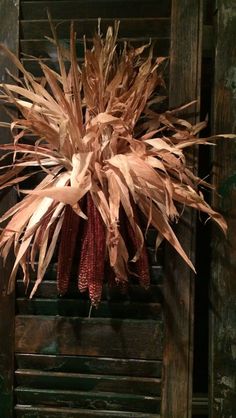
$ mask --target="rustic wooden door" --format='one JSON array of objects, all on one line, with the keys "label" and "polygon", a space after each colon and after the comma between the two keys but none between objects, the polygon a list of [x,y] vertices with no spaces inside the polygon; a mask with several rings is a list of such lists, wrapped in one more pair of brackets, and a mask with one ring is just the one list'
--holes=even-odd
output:
[{"label": "rustic wooden door", "polygon": [[[89,306],[86,298],[79,295],[72,284],[69,294],[64,298],[57,298],[55,278],[55,267],[52,262],[46,278],[32,301],[25,296],[23,285],[19,277],[15,295],[7,296],[3,286],[1,290],[0,311],[1,360],[0,365],[2,418],[15,417],[19,418],[94,417],[137,417],[190,418],[192,407],[192,342],[194,282],[189,270],[167,246],[162,248],[156,263],[153,254],[154,233],[150,230],[148,241],[152,284],[147,292],[134,285],[130,286],[127,296],[104,288],[102,303],[88,319]],[[166,74],[169,86],[171,106],[176,106],[195,99],[199,99],[200,85],[202,8],[201,0],[164,1],[150,0],[109,0],[88,1],[78,0],[28,0],[14,1],[0,0],[2,23],[0,37],[13,50],[18,51],[18,39],[20,53],[42,57],[53,67],[57,66],[49,44],[43,36],[51,36],[47,17],[47,7],[58,26],[59,37],[66,42],[71,18],[75,20],[79,37],[86,33],[90,38],[96,29],[97,17],[102,17],[102,26],[108,25],[115,17],[121,20],[120,37],[131,40],[135,44],[152,39],[156,40],[156,54],[161,55],[170,55],[170,64]],[[187,253],[194,259],[195,220],[193,213],[187,212],[185,218],[179,228],[180,238]],[[40,77],[37,61],[23,54],[22,59],[27,69]],[[197,104],[189,117],[196,121],[199,108]],[[1,56],[0,69],[2,75],[7,62]],[[196,164],[197,156],[191,155],[192,163]],[[3,279],[7,274],[7,270],[2,270]],[[5,132],[0,140],[6,142]],[[8,196],[5,203],[10,205]]]}]

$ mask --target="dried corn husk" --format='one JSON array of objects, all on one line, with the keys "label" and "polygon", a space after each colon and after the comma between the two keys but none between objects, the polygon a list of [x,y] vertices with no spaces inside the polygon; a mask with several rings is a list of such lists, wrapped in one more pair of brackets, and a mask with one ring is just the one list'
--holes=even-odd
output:
[{"label": "dried corn husk", "polygon": [[[117,47],[118,22],[113,28],[109,27],[105,38],[97,34],[94,38],[92,50],[85,50],[84,64],[79,68],[75,50],[76,33],[71,29],[70,51],[66,53],[61,49],[54,33],[57,49],[60,73],[53,71],[39,60],[43,75],[42,81],[33,77],[4,45],[0,45],[0,51],[9,56],[24,77],[24,83],[0,85],[2,102],[13,104],[19,110],[19,117],[13,120],[10,126],[14,140],[12,144],[0,145],[0,149],[13,155],[12,165],[1,166],[0,190],[20,183],[37,171],[44,173],[44,179],[32,190],[21,190],[25,197],[1,217],[0,221],[9,221],[0,234],[0,247],[2,256],[6,258],[13,244],[16,258],[9,281],[9,290],[13,289],[18,266],[27,272],[26,263],[30,259],[33,267],[35,258],[38,253],[37,280],[31,295],[35,292],[44,275],[53,254],[62,228],[65,234],[64,218],[70,206],[76,215],[86,220],[88,215],[82,211],[81,200],[88,194],[105,228],[102,252],[106,253],[116,281],[126,284],[129,273],[129,255],[125,238],[121,234],[119,217],[122,209],[129,222],[129,235],[133,233],[136,251],[132,256],[135,263],[143,256],[142,265],[146,264],[143,233],[133,209],[135,204],[147,219],[147,227],[153,225],[158,231],[157,246],[163,238],[169,242],[194,271],[194,266],[184,251],[172,228],[173,222],[177,222],[184,206],[188,206],[206,213],[226,232],[226,223],[220,214],[215,212],[205,201],[198,186],[211,187],[205,182],[200,180],[187,165],[183,150],[191,145],[211,143],[213,138],[197,138],[198,132],[205,126],[204,122],[194,126],[189,122],[178,117],[179,111],[183,112],[191,103],[179,109],[160,112],[155,109],[155,104],[165,99],[157,93],[159,87],[163,88],[162,67],[163,57],[153,60],[151,46],[135,49],[124,44],[124,51],[118,52]],[[95,289],[83,269],[79,273],[81,290]],[[94,304],[99,302],[101,288],[99,283],[94,296],[90,294]],[[66,71],[63,57],[70,58],[70,70]],[[143,58],[143,50],[149,47],[149,55]],[[24,137],[33,134],[31,143]],[[87,237],[83,249],[92,238]],[[27,273],[25,280],[28,284],[29,277]],[[69,285],[67,276],[65,289]],[[96,262],[91,268],[96,268]],[[83,262],[88,263],[87,257]]]}]

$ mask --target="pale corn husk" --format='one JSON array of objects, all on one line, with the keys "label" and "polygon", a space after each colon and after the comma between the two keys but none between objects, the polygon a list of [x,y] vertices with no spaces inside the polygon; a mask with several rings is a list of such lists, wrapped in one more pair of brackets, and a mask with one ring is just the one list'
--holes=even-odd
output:
[{"label": "pale corn husk", "polygon": [[[0,50],[10,57],[24,77],[24,84],[1,84],[1,100],[12,104],[19,110],[19,118],[13,120],[10,126],[14,139],[12,144],[1,145],[0,149],[13,154],[13,163],[9,166],[1,166],[0,189],[14,187],[32,175],[36,171],[44,173],[44,179],[32,190],[21,190],[25,197],[1,217],[0,222],[8,221],[0,236],[1,254],[5,260],[13,244],[15,253],[15,261],[9,281],[9,290],[13,289],[18,266],[22,265],[26,285],[29,280],[27,264],[31,264],[33,269],[38,256],[37,277],[31,296],[33,295],[44,276],[53,254],[60,234],[66,205],[70,205],[79,216],[86,218],[80,206],[81,199],[89,192],[106,226],[106,248],[110,264],[118,281],[127,282],[129,273],[129,257],[125,241],[121,235],[119,222],[120,206],[125,211],[139,247],[132,261],[137,261],[144,242],[143,231],[134,218],[133,204],[137,205],[147,220],[147,229],[151,224],[158,232],[157,247],[164,238],[169,242],[194,271],[194,267],[184,251],[172,228],[172,224],[178,220],[185,206],[204,212],[226,232],[226,224],[222,216],[210,207],[199,190],[199,186],[210,187],[207,183],[196,177],[186,163],[184,149],[193,145],[211,143],[212,138],[198,138],[197,134],[205,125],[205,121],[195,125],[177,116],[191,103],[179,109],[157,112],[154,105],[164,99],[158,93],[158,88],[164,86],[161,69],[164,57],[153,59],[151,45],[135,49],[125,45],[121,52],[117,51],[118,22],[113,28],[109,27],[104,40],[99,34],[94,37],[92,50],[86,50],[82,67],[78,66],[75,49],[76,35],[71,28],[70,51],[62,51],[54,33],[57,49],[60,73],[56,73],[43,63],[38,61],[43,73],[42,81],[33,77],[10,51],[1,45]],[[70,70],[66,71],[64,56],[70,61]],[[149,47],[149,55],[143,58],[143,51]],[[24,138],[33,134],[31,142]],[[38,246],[39,234],[41,242]]]}]

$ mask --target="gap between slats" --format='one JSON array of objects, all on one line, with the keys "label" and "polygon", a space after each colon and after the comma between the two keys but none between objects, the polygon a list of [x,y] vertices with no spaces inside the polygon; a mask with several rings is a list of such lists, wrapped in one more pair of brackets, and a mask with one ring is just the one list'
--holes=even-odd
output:
[{"label": "gap between slats", "polygon": [[[152,18],[121,19],[120,24],[119,37],[142,37],[145,33],[145,37],[164,38],[169,38],[170,34],[170,18],[162,18],[150,17]],[[20,27],[21,39],[42,39],[46,36],[52,36],[50,26],[48,20],[31,20],[29,21],[20,21]],[[73,19],[74,23],[74,27],[78,38],[83,37],[85,33],[87,38],[93,37],[97,29],[98,19]],[[71,20],[53,20],[54,24],[57,28],[58,37],[64,39],[69,37]],[[107,19],[103,18],[101,22],[101,31],[106,33],[106,28],[114,23],[114,19]]]},{"label": "gap between slats", "polygon": [[114,18],[120,18],[124,17],[129,18],[133,18],[142,16],[145,17],[156,15],[160,17],[166,17],[170,16],[170,0],[160,1],[162,0],[147,0],[143,1],[139,0],[115,0],[111,1],[107,0],[85,0],[81,1],[77,0],[72,0],[63,1],[61,0],[58,5],[58,1],[21,1],[21,18],[25,20],[38,19],[43,19],[47,18],[47,9],[49,9],[53,18],[58,19],[60,18],[65,19],[69,19],[75,16],[84,17],[99,17],[103,18],[107,17]]},{"label": "gap between slats", "polygon": [[17,298],[16,303],[17,314],[24,315],[30,314],[37,315],[46,315],[50,316],[59,315],[63,316],[96,317],[122,318],[123,319],[127,318],[140,319],[161,319],[161,305],[157,303],[148,303],[118,302],[100,302],[98,308],[93,308],[92,311],[90,302],[86,300],[66,299],[59,298],[57,299],[40,299],[36,297],[32,299],[24,298]]}]

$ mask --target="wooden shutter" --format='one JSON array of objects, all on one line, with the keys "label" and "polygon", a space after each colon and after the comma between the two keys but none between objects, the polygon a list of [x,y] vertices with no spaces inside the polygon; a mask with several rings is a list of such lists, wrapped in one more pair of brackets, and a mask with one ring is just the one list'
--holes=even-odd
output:
[{"label": "wooden shutter", "polygon": [[[154,232],[150,230],[148,241],[152,284],[149,290],[145,291],[135,285],[129,287],[128,295],[122,295],[117,290],[109,291],[105,286],[101,306],[92,312],[92,317],[88,319],[89,305],[87,299],[78,294],[73,283],[66,298],[56,298],[55,265],[51,265],[46,278],[32,301],[25,296],[22,282],[18,280],[16,297],[15,336],[15,376],[14,385],[16,417],[44,418],[69,417],[158,417],[161,413],[163,418],[191,418],[192,330],[193,279],[181,260],[167,248],[161,250],[156,264],[153,255]],[[67,43],[70,22],[73,18],[79,38],[78,53],[82,50],[82,35],[86,33],[89,41],[96,29],[98,16],[102,18],[101,27],[105,28],[115,17],[121,19],[120,38],[131,40],[132,44],[144,43],[151,37],[156,43],[156,55],[170,55],[170,73],[166,75],[170,85],[170,104],[176,106],[199,96],[199,73],[201,42],[201,1],[188,1],[136,0],[73,0],[20,1],[20,53],[42,57],[53,69],[58,67],[49,42],[43,36],[51,36],[46,12],[48,7],[57,26],[60,39]],[[192,257],[194,251],[194,218],[188,214],[179,230],[183,244]],[[25,55],[21,57],[27,69],[40,76],[39,68],[36,61],[31,57]],[[10,318],[15,314],[11,311]],[[165,300],[163,305],[163,292]]]},{"label": "wooden shutter", "polygon": [[[23,284],[19,282],[16,296],[16,353],[15,376],[16,418],[24,417],[29,413],[38,417],[85,417],[89,416],[108,417],[138,417],[159,416],[160,410],[163,345],[162,290],[163,271],[161,258],[155,264],[153,254],[154,232],[149,232],[149,250],[152,275],[152,287],[147,293],[135,285],[130,287],[128,295],[121,295],[118,290],[110,291],[105,287],[101,304],[98,309],[93,310],[89,319],[89,302],[72,287],[69,295],[65,298],[58,299],[55,278],[55,266],[51,265],[46,279],[32,301],[28,301],[24,294]],[[48,7],[54,21],[58,26],[58,36],[66,43],[68,39],[70,22],[73,17],[79,41],[77,47],[81,57],[83,49],[83,36],[85,32],[89,42],[96,30],[98,17],[102,18],[101,27],[104,31],[108,24],[112,24],[114,18],[120,18],[120,38],[130,40],[135,44],[147,43],[151,36],[156,42],[156,53],[168,56],[170,31],[170,2],[142,1],[55,1],[21,1],[20,42],[20,51],[26,54],[39,56],[54,68],[57,68],[50,43],[43,37],[51,34],[46,11]],[[34,59],[24,56],[22,60],[27,69],[40,77],[39,65]]]}]

